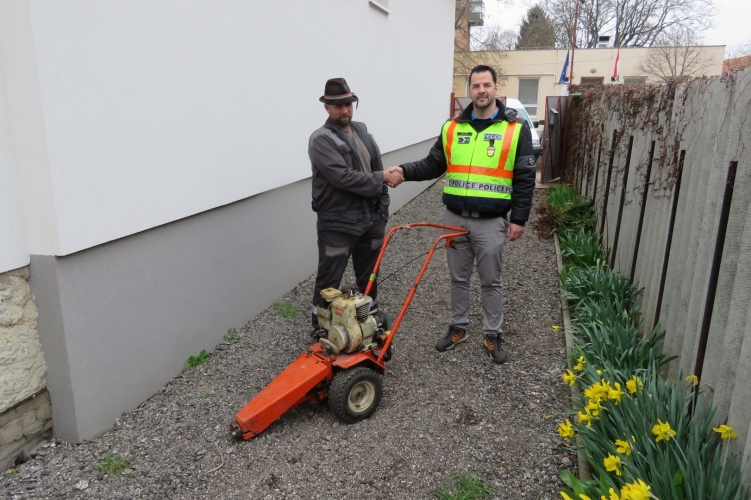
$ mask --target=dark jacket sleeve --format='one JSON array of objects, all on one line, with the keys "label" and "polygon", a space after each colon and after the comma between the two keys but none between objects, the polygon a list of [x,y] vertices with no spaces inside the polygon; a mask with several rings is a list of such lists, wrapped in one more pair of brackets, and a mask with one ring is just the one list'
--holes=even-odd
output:
[{"label": "dark jacket sleeve", "polygon": [[400,165],[403,170],[406,181],[418,181],[434,179],[439,177],[445,173],[447,169],[447,163],[440,134],[438,138],[425,159]]},{"label": "dark jacket sleeve", "polygon": [[[385,220],[388,220],[390,201],[390,197],[388,193],[388,186],[382,182],[381,195],[378,204],[378,209]],[[381,172],[381,180],[383,175],[382,173],[384,169],[383,166],[380,149],[374,138],[370,134],[370,137],[375,148],[376,153],[376,164],[374,169],[372,170]]]},{"label": "dark jacket sleeve", "polygon": [[531,133],[528,125],[524,123],[521,132],[516,154],[512,184],[512,194],[511,211],[509,219],[511,223],[524,226],[529,217],[535,185],[536,171],[536,163],[532,143]]},{"label": "dark jacket sleeve", "polygon": [[367,173],[349,168],[342,154],[350,154],[349,146],[343,144],[344,151],[340,151],[333,141],[323,133],[314,133],[310,138],[308,151],[311,162],[332,186],[360,196],[372,198],[382,196],[384,187],[382,171]]}]

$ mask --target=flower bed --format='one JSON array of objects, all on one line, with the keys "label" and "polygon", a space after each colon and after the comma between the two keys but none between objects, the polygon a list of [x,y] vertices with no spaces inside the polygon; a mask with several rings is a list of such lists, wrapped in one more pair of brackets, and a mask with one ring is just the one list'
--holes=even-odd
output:
[{"label": "flower bed", "polygon": [[569,354],[570,366],[562,376],[564,382],[579,390],[558,429],[560,435],[586,456],[593,479],[581,481],[568,471],[561,472],[561,478],[568,487],[560,490],[561,498],[574,500],[711,499],[751,499],[749,492],[742,485],[739,458],[731,453],[728,441],[736,437],[732,428],[724,424],[714,428],[711,423],[716,409],[712,406],[711,395],[694,375],[670,381],[660,376],[660,367],[672,360],[659,353],[664,332],[658,325],[646,335],[639,335],[640,315],[637,300],[641,292],[607,265],[607,252],[600,247],[598,236],[593,232],[594,214],[592,202],[577,195],[573,188],[550,189],[543,210],[554,222],[565,261],[561,275],[562,293],[570,308],[574,346]]}]

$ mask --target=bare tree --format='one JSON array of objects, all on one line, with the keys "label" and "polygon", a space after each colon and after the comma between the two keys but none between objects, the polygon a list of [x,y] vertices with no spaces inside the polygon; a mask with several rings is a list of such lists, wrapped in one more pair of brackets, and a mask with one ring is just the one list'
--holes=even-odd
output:
[{"label": "bare tree", "polygon": [[659,81],[665,82],[678,78],[686,78],[692,75],[699,75],[711,65],[711,58],[697,44],[698,37],[691,31],[675,27],[660,34],[657,38],[653,47],[649,49],[646,58],[639,63],[638,69],[641,73]]},{"label": "bare tree", "polygon": [[[577,25],[577,46],[590,48],[596,46],[599,36],[609,34],[614,36],[614,45],[622,47],[649,47],[657,44],[661,34],[667,30],[678,28],[698,33],[712,25],[713,8],[710,0],[588,0],[579,2],[579,17]],[[559,43],[565,48],[570,48],[573,32],[575,0],[543,0],[542,4],[548,15],[556,25]]]},{"label": "bare tree", "polygon": [[751,55],[751,38],[748,41],[742,44],[731,46],[726,47],[725,56],[726,59],[734,59],[743,57]]},{"label": "bare tree", "polygon": [[[455,23],[454,75],[463,74],[468,74],[472,68],[478,65],[488,65],[493,67],[496,71],[501,82],[505,79],[502,68],[495,64],[500,57],[496,54],[490,54],[484,46],[485,38],[480,37],[481,32],[471,26],[469,20],[469,8],[470,0],[456,0]],[[498,0],[499,4],[510,2],[512,0]]]},{"label": "bare tree", "polygon": [[486,27],[483,33],[481,45],[483,50],[490,51],[501,51],[514,50],[516,46],[516,42],[519,34],[516,30],[510,29],[503,29],[497,25]]}]

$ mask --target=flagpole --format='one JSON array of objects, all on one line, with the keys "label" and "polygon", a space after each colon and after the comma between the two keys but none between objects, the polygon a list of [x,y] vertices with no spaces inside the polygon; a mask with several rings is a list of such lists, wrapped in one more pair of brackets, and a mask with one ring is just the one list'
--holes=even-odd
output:
[{"label": "flagpole", "polygon": [[574,84],[574,56],[576,44],[577,26],[578,19],[579,13],[579,0],[575,0],[576,5],[575,8],[575,14],[573,30],[573,35],[571,55],[571,66],[569,82],[569,87]]}]

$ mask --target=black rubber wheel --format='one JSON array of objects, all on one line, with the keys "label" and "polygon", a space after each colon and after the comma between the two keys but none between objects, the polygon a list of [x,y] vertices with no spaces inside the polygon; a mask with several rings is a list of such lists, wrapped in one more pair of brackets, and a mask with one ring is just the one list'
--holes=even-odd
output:
[{"label": "black rubber wheel", "polygon": [[374,413],[382,397],[382,384],[380,376],[370,368],[362,367],[357,367],[338,372],[331,383],[328,396],[328,404],[334,414],[343,421],[351,423],[366,419]]}]

